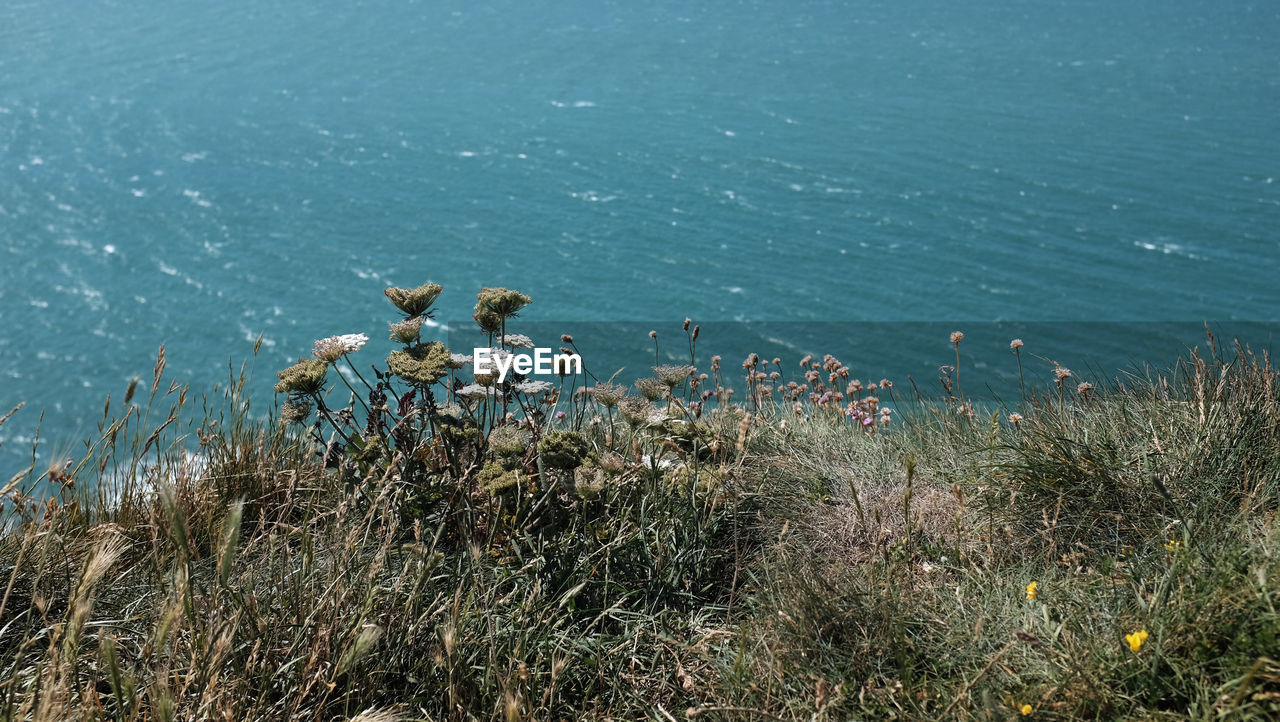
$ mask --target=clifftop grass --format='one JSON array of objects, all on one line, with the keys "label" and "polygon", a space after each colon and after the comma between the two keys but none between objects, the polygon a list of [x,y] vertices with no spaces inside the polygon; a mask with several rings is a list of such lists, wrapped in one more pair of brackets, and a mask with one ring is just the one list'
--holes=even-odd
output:
[{"label": "clifftop grass", "polygon": [[[637,392],[600,381],[591,392],[463,379],[452,356],[438,375],[384,373],[337,394],[312,373],[282,377],[288,418],[252,423],[241,377],[232,377],[225,402],[195,402],[185,389],[164,385],[162,354],[145,404],[130,405],[83,454],[14,476],[0,552],[0,719],[432,719],[1165,719],[1261,719],[1280,715],[1280,527],[1280,399],[1269,360],[1211,342],[1203,358],[1194,353],[1166,371],[1076,387],[1062,376],[1015,408],[984,408],[965,399],[954,379],[937,397],[892,404],[893,387],[863,388],[836,359],[804,363],[802,380],[789,384],[776,363],[750,357],[734,381],[715,358],[706,373],[667,370]],[[515,308],[482,300],[476,310],[502,345]],[[439,290],[404,295],[402,325],[427,313]],[[356,337],[336,337],[321,360],[332,366],[363,345]],[[188,455],[177,432],[190,423],[200,454]],[[61,485],[52,497],[23,496],[38,481]],[[421,342],[402,328],[398,340],[410,354]],[[696,328],[686,327],[694,367]]]}]

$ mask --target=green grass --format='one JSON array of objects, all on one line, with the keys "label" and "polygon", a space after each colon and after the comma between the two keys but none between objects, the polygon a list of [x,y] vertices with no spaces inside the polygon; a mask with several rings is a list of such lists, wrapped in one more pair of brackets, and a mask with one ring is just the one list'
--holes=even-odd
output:
[{"label": "green grass", "polygon": [[[513,427],[488,399],[463,418],[424,415],[414,433],[371,433],[360,413],[343,431],[351,441],[323,456],[331,436],[253,418],[241,376],[232,375],[222,399],[199,399],[164,383],[162,358],[147,400],[105,412],[101,437],[64,472],[58,463],[14,476],[0,553],[0,719],[64,720],[865,719],[1014,719],[1029,705],[1031,719],[1265,719],[1280,716],[1280,401],[1274,368],[1243,349],[1210,349],[1207,359],[1191,355],[1170,369],[1103,384],[1086,394],[1044,388],[1017,409],[982,409],[955,393],[865,428],[848,422],[842,408],[748,378],[742,410],[726,400],[689,412],[696,375],[654,403],[649,420],[600,408],[590,397],[509,399],[545,423]],[[569,411],[558,431],[538,403]],[[1124,636],[1141,630],[1149,635],[1135,652]],[[70,483],[41,496],[37,485]]]}]

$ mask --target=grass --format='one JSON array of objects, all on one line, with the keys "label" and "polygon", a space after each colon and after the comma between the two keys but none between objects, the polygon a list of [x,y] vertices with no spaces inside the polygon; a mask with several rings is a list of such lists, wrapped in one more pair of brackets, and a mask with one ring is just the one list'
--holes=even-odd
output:
[{"label": "grass", "polygon": [[[985,407],[951,391],[880,417],[872,390],[853,389],[834,358],[807,367],[805,384],[787,387],[771,363],[748,358],[743,398],[732,404],[718,358],[707,376],[664,368],[666,392],[650,402],[603,385],[596,395],[496,386],[490,393],[416,363],[411,381],[381,375],[343,410],[324,406],[333,396],[311,384],[281,391],[317,409],[299,425],[253,422],[242,375],[231,374],[223,399],[200,399],[164,382],[162,353],[147,398],[104,413],[100,439],[72,458],[14,476],[0,544],[0,719],[170,720],[761,719],[1267,719],[1280,715],[1280,398],[1268,359],[1211,343],[1205,355],[1073,393],[1068,385],[1033,389],[1017,408]],[[503,336],[522,295],[488,288],[487,322]],[[394,294],[410,322],[426,311],[439,288]],[[407,384],[426,403],[402,403]]]}]

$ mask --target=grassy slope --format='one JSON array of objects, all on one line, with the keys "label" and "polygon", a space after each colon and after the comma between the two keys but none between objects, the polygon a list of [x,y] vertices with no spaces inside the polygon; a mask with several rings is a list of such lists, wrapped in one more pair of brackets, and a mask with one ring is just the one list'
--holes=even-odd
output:
[{"label": "grassy slope", "polygon": [[[1189,358],[1173,372],[1060,398],[1056,390],[1023,404],[1019,424],[946,398],[871,435],[815,408],[710,413],[703,426],[715,452],[699,462],[667,427],[590,431],[593,458],[616,448],[626,463],[596,487],[565,472],[547,472],[542,482],[490,494],[466,483],[426,507],[392,474],[347,481],[318,467],[295,435],[250,424],[233,390],[230,415],[204,414],[197,430],[207,464],[191,465],[148,438],[160,419],[132,419],[70,472],[112,490],[110,503],[66,490],[59,501],[21,503],[0,543],[0,719],[687,719],[1015,718],[1029,705],[1032,718],[1265,718],[1280,715],[1280,532],[1280,399],[1270,365],[1234,351],[1228,360]],[[151,405],[182,421],[185,391],[162,393],[158,370]],[[112,481],[167,478],[160,494]],[[1124,636],[1149,633],[1135,652]]]}]

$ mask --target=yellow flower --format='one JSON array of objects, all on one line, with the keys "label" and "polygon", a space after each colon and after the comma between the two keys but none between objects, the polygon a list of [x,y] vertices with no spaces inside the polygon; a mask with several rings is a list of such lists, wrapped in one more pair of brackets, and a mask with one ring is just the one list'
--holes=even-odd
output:
[{"label": "yellow flower", "polygon": [[1028,600],[1033,600],[1036,598],[1037,594],[1038,583],[1035,580],[1026,585],[1026,596]]},{"label": "yellow flower", "polygon": [[1027,716],[1031,714],[1033,710],[1032,705],[1028,704],[1023,704],[1020,709],[1021,716]]},{"label": "yellow flower", "polygon": [[1170,551],[1174,551],[1183,548],[1184,544],[1181,540],[1169,540],[1165,546],[1166,550]]},{"label": "yellow flower", "polygon": [[1133,652],[1139,652],[1149,635],[1145,629],[1142,629],[1137,632],[1125,635],[1125,638]]}]

